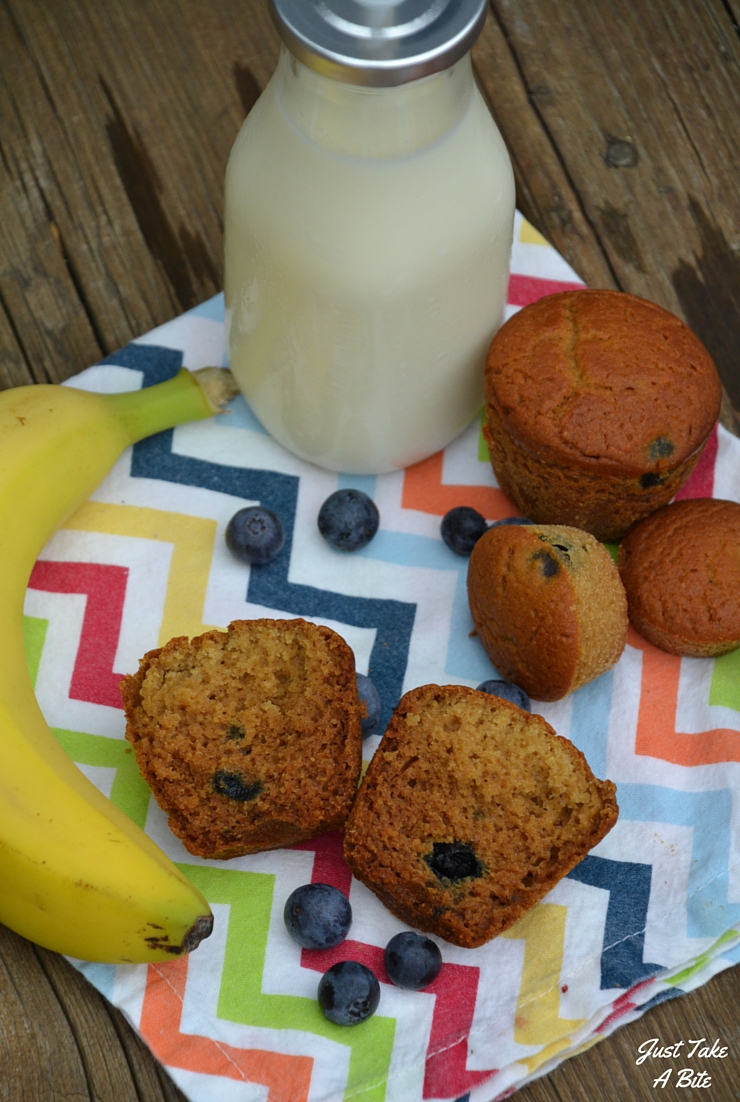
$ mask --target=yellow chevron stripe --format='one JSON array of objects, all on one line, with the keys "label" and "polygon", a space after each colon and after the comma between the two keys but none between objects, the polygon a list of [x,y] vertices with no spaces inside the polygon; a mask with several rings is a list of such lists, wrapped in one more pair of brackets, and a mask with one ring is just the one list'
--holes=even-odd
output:
[{"label": "yellow chevron stripe", "polygon": [[210,519],[143,507],[88,501],[69,519],[64,528],[154,540],[172,544],[173,548],[159,639],[160,646],[176,636],[193,637],[213,628],[203,622],[203,610],[217,527],[216,522]]},{"label": "yellow chevron stripe", "polygon": [[550,247],[548,242],[526,219],[522,219],[519,235],[520,242],[524,243],[528,243]]},{"label": "yellow chevron stripe", "polygon": [[525,941],[524,959],[515,1019],[514,1039],[519,1044],[529,1046],[544,1046],[539,1053],[520,1062],[526,1065],[530,1074],[559,1052],[570,1047],[570,1036],[585,1024],[585,1020],[568,1020],[559,1017],[560,985],[567,906],[541,903],[525,915],[510,929],[500,936]]},{"label": "yellow chevron stripe", "polygon": [[569,1052],[568,1057],[579,1055],[584,1053],[604,1039],[603,1035],[598,1033],[593,1035],[579,1045],[574,1048]]}]

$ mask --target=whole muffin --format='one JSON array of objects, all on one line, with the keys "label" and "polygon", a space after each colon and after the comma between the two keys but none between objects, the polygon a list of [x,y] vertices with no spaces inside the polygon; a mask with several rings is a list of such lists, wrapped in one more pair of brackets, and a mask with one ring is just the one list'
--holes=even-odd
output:
[{"label": "whole muffin", "polygon": [[361,770],[361,712],[352,650],[336,632],[300,619],[286,620],[257,619],[232,622],[226,631],[211,631],[191,640],[181,636],[144,656],[135,675],[124,678],[121,688],[127,720],[126,737],[133,746],[140,771],[168,818],[170,827],[193,855],[223,859],[288,845],[343,826],[356,792]]},{"label": "whole muffin", "polygon": [[689,476],[719,415],[722,388],[714,363],[701,342],[681,320],[655,304],[624,293],[604,290],[581,290],[550,295],[520,310],[498,332],[490,345],[485,374],[486,420],[484,431],[498,483],[524,514],[537,522],[564,524],[582,528],[603,540],[620,540],[631,525],[670,500]]},{"label": "whole muffin", "polygon": [[467,579],[470,610],[479,638],[499,673],[539,701],[555,701],[605,672],[619,659],[624,647],[628,622],[626,597],[615,563],[602,544],[588,533],[565,525],[493,526],[474,544]]},{"label": "whole muffin", "polygon": [[639,634],[659,648],[674,654],[703,657],[720,655],[740,647],[740,505],[734,502],[714,499],[693,499],[667,505],[636,525],[620,545],[619,570],[627,594],[629,617]]},{"label": "whole muffin", "polygon": [[528,714],[507,701],[465,687],[426,685],[404,695],[370,764],[347,823],[343,853],[354,874],[402,921],[464,947],[477,947],[508,928],[564,877],[615,824],[618,812],[613,782],[595,779],[582,753],[567,740],[557,735],[541,716]]}]

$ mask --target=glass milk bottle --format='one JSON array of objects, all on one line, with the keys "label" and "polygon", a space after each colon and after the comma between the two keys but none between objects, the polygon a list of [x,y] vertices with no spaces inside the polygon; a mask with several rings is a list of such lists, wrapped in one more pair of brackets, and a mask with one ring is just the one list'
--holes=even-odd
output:
[{"label": "glass milk bottle", "polygon": [[225,292],[231,368],[252,409],[274,438],[300,457],[329,469],[358,474],[380,473],[407,466],[441,449],[469,423],[482,405],[482,377],[486,350],[503,317],[514,214],[514,178],[504,143],[474,82],[469,51],[485,20],[486,0],[271,0],[284,43],[276,71],[238,134],[227,168],[225,207]]}]

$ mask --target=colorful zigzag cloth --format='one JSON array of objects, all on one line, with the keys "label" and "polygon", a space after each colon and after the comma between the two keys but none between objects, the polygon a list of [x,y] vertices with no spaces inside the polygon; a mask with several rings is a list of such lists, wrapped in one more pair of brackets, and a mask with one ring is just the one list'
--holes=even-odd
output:
[{"label": "colorful zigzag cloth", "polygon": [[[740,651],[716,660],[672,658],[632,634],[617,667],[561,702],[535,707],[584,752],[595,774],[617,782],[620,814],[616,827],[544,900],[506,933],[476,951],[443,944],[443,971],[425,992],[402,991],[386,981],[382,947],[403,926],[348,872],[336,834],[288,849],[220,862],[192,858],[174,836],[139,775],[125,739],[118,685],[146,651],[177,635],[193,636],[237,618],[303,616],[340,631],[355,651],[358,671],[373,674],[387,718],[404,691],[428,682],[476,685],[494,673],[471,628],[465,585],[467,561],[449,551],[439,536],[440,517],[454,505],[471,504],[492,521],[515,512],[494,480],[476,423],[440,454],[402,472],[354,479],[317,469],[288,454],[265,433],[241,397],[219,419],[189,424],[138,443],[43,551],[30,580],[26,603],[28,656],[42,708],[63,747],[102,791],[153,837],[206,895],[215,913],[215,933],[190,957],[151,967],[74,964],[127,1017],[192,1102],[432,1102],[492,1102],[589,1046],[659,1002],[692,989],[740,959],[740,834],[734,826],[740,789]],[[140,339],[74,379],[71,385],[99,391],[132,390],[165,379],[181,368],[224,363],[223,301],[219,296]],[[287,936],[281,916],[290,891],[311,880],[332,883],[349,893],[355,917],[348,941],[328,952],[303,951]],[[377,1015],[359,1026],[345,1029],[326,1022],[316,1003],[317,980],[331,962],[357,958],[376,970],[383,990]],[[352,485],[371,493],[380,509],[381,529],[366,549],[350,555],[334,552],[319,536],[315,522],[321,502],[337,487]],[[518,215],[509,312],[551,291],[582,285],[564,262]],[[275,509],[286,527],[286,548],[271,565],[252,570],[236,562],[224,546],[224,528],[236,509],[257,502]],[[682,495],[740,499],[740,442],[719,428]],[[369,738],[363,752],[370,758],[379,739]]]}]

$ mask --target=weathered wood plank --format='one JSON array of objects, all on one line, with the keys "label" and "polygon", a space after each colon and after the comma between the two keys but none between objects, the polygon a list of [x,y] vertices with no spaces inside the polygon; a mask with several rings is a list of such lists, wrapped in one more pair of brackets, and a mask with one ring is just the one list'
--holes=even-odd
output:
[{"label": "weathered wood plank", "polygon": [[[103,999],[95,989],[59,955],[37,947],[36,954],[45,975],[54,991],[63,1010],[81,1057],[90,1096],[96,1102],[140,1102],[140,1095],[124,1049],[121,1045],[119,1035],[108,1013]],[[156,1084],[153,1079],[149,1091]]]},{"label": "weathered wood plank", "polygon": [[63,957],[32,945],[0,924],[0,1102],[132,1102],[186,1102],[183,1096],[116,1008],[112,1007]]},{"label": "weathered wood plank", "polygon": [[[0,139],[0,298],[8,324],[8,334],[3,344],[4,383],[27,381],[57,381],[72,372],[68,364],[97,358],[99,345],[78,303],[73,279],[66,262],[63,245],[44,197],[41,181],[49,174],[39,130],[29,133],[30,114],[43,126],[46,102],[16,29],[6,10],[0,6],[0,41],[4,42],[8,60],[0,68],[0,116],[3,121]],[[15,92],[21,87],[28,98],[27,104],[19,103]]]},{"label": "weathered wood plank", "polygon": [[0,925],[0,1102],[88,1102],[90,1095],[81,1056],[71,1029],[53,988],[45,975],[32,945]]},{"label": "weathered wood plank", "polygon": [[[0,390],[15,385],[29,384],[36,381],[33,376],[17,335],[15,331],[11,316],[8,312],[0,295]],[[0,213],[0,221],[3,219]]]},{"label": "weathered wood plank", "polygon": [[557,151],[528,94],[510,46],[494,13],[489,15],[482,34],[472,52],[477,77],[511,155],[517,186],[517,207],[552,243],[590,287],[616,288],[618,284],[598,237],[584,215],[581,201],[571,183]]},{"label": "weathered wood plank", "polygon": [[[0,293],[24,337],[26,361],[41,365],[36,378],[63,378],[220,289],[223,172],[238,126],[274,67],[278,40],[264,4],[220,5],[144,0],[128,5],[5,0],[0,7],[0,40],[14,43],[2,68],[0,153],[14,177],[2,193],[8,205],[0,222],[15,239],[0,239],[5,281],[0,281]],[[23,378],[23,353],[16,348],[5,352]]]}]

